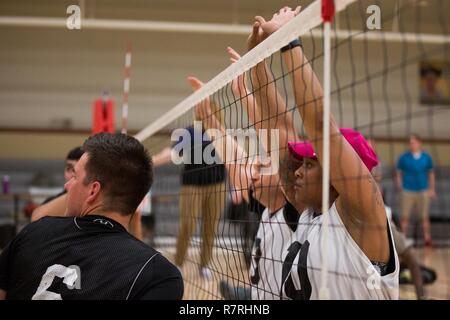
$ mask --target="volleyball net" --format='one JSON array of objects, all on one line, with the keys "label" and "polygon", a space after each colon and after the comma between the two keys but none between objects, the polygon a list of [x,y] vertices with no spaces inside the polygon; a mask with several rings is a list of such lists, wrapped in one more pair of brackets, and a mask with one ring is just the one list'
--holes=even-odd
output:
[{"label": "volleyball net", "polygon": [[[423,146],[432,157],[436,175],[436,193],[444,195],[446,171],[450,158],[439,142],[449,137],[447,118],[450,105],[449,24],[445,9],[449,5],[442,0],[418,1],[394,1],[334,0],[335,15],[328,36],[323,21],[322,0],[313,2],[296,14],[284,8],[274,16],[255,19],[258,24],[249,27],[248,52],[237,52],[229,47],[223,57],[231,65],[209,81],[195,79],[196,70],[191,71],[192,77],[185,84],[193,86],[194,92],[136,135],[155,156],[155,181],[151,191],[151,213],[155,218],[155,246],[180,265],[185,281],[185,299],[254,298],[266,299],[295,298],[284,287],[290,280],[276,273],[286,266],[286,253],[299,236],[302,225],[296,217],[292,223],[286,216],[287,208],[281,217],[271,215],[289,203],[300,212],[298,201],[314,202],[295,194],[300,193],[331,197],[336,190],[306,181],[299,169],[306,165],[299,155],[306,157],[303,141],[310,141],[315,149],[310,158],[320,158],[322,178],[330,172],[331,184],[341,194],[354,190],[353,181],[368,179],[365,168],[348,177],[345,172],[353,172],[343,147],[340,166],[325,160],[328,152],[316,149],[333,143],[333,134],[327,135],[321,127],[327,116],[327,98],[332,117],[339,128],[360,132],[376,154],[378,161],[368,166],[360,154],[384,197],[384,204],[390,207],[395,218],[400,216],[400,192],[396,189],[393,177],[398,159],[411,133],[420,135]],[[326,246],[314,249],[325,257],[318,266],[307,263],[308,274],[318,272],[312,287],[325,288],[333,287],[332,279],[346,278],[356,282],[361,280],[341,268],[339,258],[325,258],[343,252]],[[450,219],[446,197],[440,196],[430,207],[430,218]],[[352,232],[353,240],[363,248],[363,234],[371,231],[372,226],[362,223],[360,232]],[[323,226],[330,240],[335,235],[332,228],[343,228],[332,220],[324,219]],[[435,242],[439,242],[441,234],[439,225],[433,231]],[[365,198],[365,190],[357,190],[354,198]],[[326,56],[330,59],[327,69]]]}]

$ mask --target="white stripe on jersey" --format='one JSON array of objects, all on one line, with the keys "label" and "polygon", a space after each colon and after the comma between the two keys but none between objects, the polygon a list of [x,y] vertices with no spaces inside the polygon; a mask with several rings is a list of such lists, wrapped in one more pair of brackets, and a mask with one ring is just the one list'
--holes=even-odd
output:
[{"label": "white stripe on jersey", "polygon": [[267,207],[263,212],[252,251],[252,259],[250,269],[250,280],[252,284],[252,300],[259,300],[280,299],[281,279],[283,262],[288,248],[292,242],[293,231],[286,222],[284,215],[285,206],[270,216]]},{"label": "white stripe on jersey", "polygon": [[[330,222],[327,239],[328,244],[328,286],[330,299],[398,299],[399,291],[399,264],[397,254],[393,243],[390,223],[388,219],[390,236],[390,244],[394,253],[395,263],[395,271],[383,276],[378,273],[373,265],[349,234],[340,218],[334,203],[328,212]],[[285,259],[285,269],[291,270],[284,276],[283,293],[283,298],[302,299],[318,299],[321,279],[322,259],[321,253],[322,225],[323,215],[314,217],[312,210],[305,210],[300,217],[298,227],[293,237],[293,245],[289,248],[291,260]]]},{"label": "white stripe on jersey", "polygon": [[149,262],[156,256],[160,253],[156,253],[150,257],[141,268],[140,270],[136,276],[133,282],[125,299],[126,300],[128,300],[135,284],[140,275]]}]

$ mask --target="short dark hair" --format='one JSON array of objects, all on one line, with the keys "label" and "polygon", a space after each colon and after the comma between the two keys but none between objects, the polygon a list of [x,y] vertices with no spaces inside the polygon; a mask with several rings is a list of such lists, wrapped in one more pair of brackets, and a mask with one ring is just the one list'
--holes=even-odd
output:
[{"label": "short dark hair", "polygon": [[414,133],[410,133],[409,137],[410,139],[413,138],[418,141],[420,142],[422,141],[420,136],[419,135]]},{"label": "short dark hair", "polygon": [[69,152],[66,157],[66,160],[74,160],[78,161],[80,159],[84,152],[82,148],[79,146],[78,146],[69,151]]},{"label": "short dark hair", "polygon": [[83,150],[87,153],[88,157],[85,168],[86,170],[86,183],[94,181],[99,181],[104,192],[105,198],[104,211],[115,211],[125,215],[133,214],[142,200],[151,187],[153,180],[152,160],[144,146],[136,138],[123,134],[99,133],[87,139],[83,146]]}]

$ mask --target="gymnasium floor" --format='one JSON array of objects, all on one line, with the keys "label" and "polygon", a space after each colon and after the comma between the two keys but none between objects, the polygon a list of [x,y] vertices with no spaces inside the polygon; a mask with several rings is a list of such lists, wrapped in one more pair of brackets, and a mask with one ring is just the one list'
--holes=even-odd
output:
[{"label": "gymnasium floor", "polygon": [[[450,258],[450,250],[449,246],[444,248],[426,249],[416,248],[415,251],[421,264],[422,264],[435,270],[437,274],[437,280],[432,284],[425,286],[425,294],[431,299],[443,299],[447,300],[450,299],[450,264],[449,266]],[[400,285],[400,299],[415,299],[415,291],[413,285]]]},{"label": "gymnasium floor", "polygon": [[[197,262],[199,259],[197,248],[189,249],[188,256],[182,270],[185,283],[185,289],[184,300],[209,300],[222,299],[218,287],[220,280],[228,278],[228,282],[243,286],[244,282],[249,283],[245,269],[245,264],[241,254],[238,255],[236,251],[230,250],[226,250],[216,247],[213,254],[213,260],[210,267],[213,271],[213,276],[211,280],[202,279],[199,275]],[[450,270],[450,247],[428,249],[416,248],[415,251],[418,257],[420,263],[435,270],[437,274],[437,279],[433,284],[425,286],[426,296],[430,299],[450,299],[450,278],[449,274]],[[415,291],[413,285],[400,285],[400,299],[405,300],[415,299]],[[173,262],[174,248],[157,248],[169,259]]]}]

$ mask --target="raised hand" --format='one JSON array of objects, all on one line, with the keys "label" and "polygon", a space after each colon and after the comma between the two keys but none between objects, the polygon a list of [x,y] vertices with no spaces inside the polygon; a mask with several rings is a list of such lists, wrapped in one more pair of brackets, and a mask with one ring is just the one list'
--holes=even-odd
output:
[{"label": "raised hand", "polygon": [[[242,73],[242,74],[232,81],[231,85],[232,89],[234,95],[240,98],[243,98],[249,95],[249,90],[247,89],[245,73]],[[227,47],[227,51],[229,55],[230,59],[231,62],[234,63],[240,59],[241,57],[233,48],[229,47]]]},{"label": "raised hand", "polygon": [[279,10],[279,12],[275,13],[270,21],[266,21],[262,16],[256,16],[254,26],[258,23],[260,30],[258,33],[258,40],[262,41],[269,36],[278,30],[284,25],[291,20],[297,15],[298,15],[301,9],[301,6],[297,6],[295,10],[293,10],[289,7],[286,6]]},{"label": "raised hand", "polygon": [[262,35],[263,35],[263,31],[260,27],[260,23],[257,21],[255,21],[253,25],[251,34],[248,36],[247,41],[247,45],[248,51],[249,51],[255,47],[263,40]]},{"label": "raised hand", "polygon": [[[195,106],[195,115],[197,120],[204,121],[213,116],[209,97],[203,100]],[[202,83],[198,78],[191,76],[190,75],[187,79],[191,86],[194,91],[195,91],[199,90],[203,85],[203,81]]]}]

